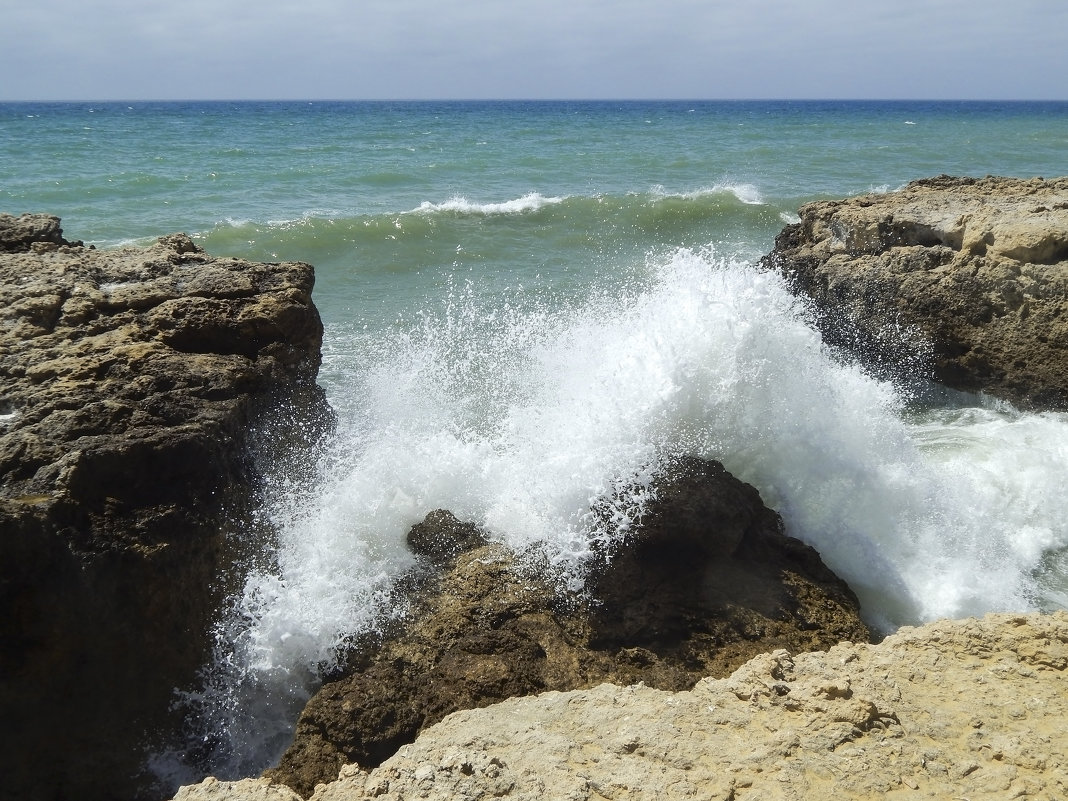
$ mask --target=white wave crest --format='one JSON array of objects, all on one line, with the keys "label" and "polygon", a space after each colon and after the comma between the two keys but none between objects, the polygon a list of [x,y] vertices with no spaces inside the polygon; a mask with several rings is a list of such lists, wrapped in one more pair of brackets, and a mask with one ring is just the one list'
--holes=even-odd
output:
[{"label": "white wave crest", "polygon": [[688,200],[694,200],[706,197],[727,194],[733,195],[740,202],[747,205],[765,205],[766,202],[758,187],[750,183],[717,183],[711,186],[687,192],[668,192],[661,186],[653,186],[649,193],[655,198],[676,198]]},{"label": "white wave crest", "polygon": [[[438,506],[479,523],[518,549],[538,542],[577,586],[596,531],[590,529],[589,505],[619,480],[646,473],[664,453],[686,451],[721,460],[740,477],[755,484],[786,519],[792,533],[819,547],[828,563],[858,590],[870,619],[887,626],[998,609],[1027,607],[1038,593],[1029,574],[1043,550],[1068,545],[1068,514],[1043,517],[1044,525],[1006,516],[1006,508],[1034,495],[1019,475],[1068,482],[1067,420],[1023,415],[982,433],[967,417],[950,425],[969,433],[950,469],[924,429],[902,417],[905,400],[894,389],[830,355],[779,277],[702,253],[681,251],[655,268],[655,284],[564,310],[486,306],[464,291],[450,296],[443,311],[425,313],[418,329],[390,342],[373,336],[356,345],[351,387],[334,387],[340,413],[354,420],[322,478],[320,492],[300,507],[279,506],[281,576],[265,575],[249,583],[258,611],[249,614],[263,663],[296,657],[295,647],[312,663],[326,660],[383,580],[407,564],[403,539],[410,525]],[[988,486],[990,442],[1006,466],[996,486]],[[938,580],[931,565],[956,564],[951,583]],[[1041,460],[1033,470],[1005,459]],[[1027,546],[1019,542],[1021,526],[1034,533]],[[1034,448],[1035,430],[1053,447]],[[985,546],[1003,555],[990,562]]]},{"label": "white wave crest", "polygon": [[424,213],[452,212],[466,214],[493,215],[498,214],[517,214],[539,210],[544,207],[564,202],[565,197],[546,197],[535,191],[512,200],[494,203],[478,203],[472,202],[461,196],[456,196],[440,203],[425,201],[409,213]]}]

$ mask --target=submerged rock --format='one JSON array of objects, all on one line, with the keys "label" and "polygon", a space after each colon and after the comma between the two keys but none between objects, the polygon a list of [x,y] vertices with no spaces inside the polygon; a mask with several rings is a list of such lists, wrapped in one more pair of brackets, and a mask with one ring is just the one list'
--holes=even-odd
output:
[{"label": "submerged rock", "polygon": [[913,362],[918,354],[929,358],[935,379],[957,390],[982,391],[1032,409],[1068,409],[1068,179],[958,178],[941,176],[913,182],[898,191],[807,204],[800,209],[801,222],[784,229],[764,263],[782,272],[798,291],[815,300],[826,339],[860,352],[873,366],[893,372],[896,364]]},{"label": "submerged rock", "polygon": [[167,236],[149,248],[100,251],[65,244],[56,217],[0,218],[0,241],[21,241],[19,251],[0,255],[0,698],[0,716],[9,735],[2,755],[5,789],[15,798],[136,798],[149,792],[137,774],[153,732],[172,724],[168,709],[174,687],[190,685],[209,648],[209,632],[232,555],[225,531],[244,525],[261,477],[252,453],[253,441],[310,436],[327,420],[325,402],[315,384],[323,328],[310,296],[314,271],[306,264],[260,264],[208,256],[186,235]]},{"label": "submerged rock", "polygon": [[[783,649],[755,657],[726,678],[701,680],[692,690],[672,693],[650,687],[603,684],[592,689],[512,699],[490,707],[453,714],[372,771],[350,764],[314,792],[313,801],[503,798],[524,801],[551,799],[739,799],[748,797],[779,801],[905,797],[948,799],[1068,798],[1068,738],[1063,723],[1068,713],[1068,693],[1063,692],[1068,658],[1068,613],[994,616],[901,629],[877,645],[844,642],[824,652],[795,654]],[[262,779],[230,784],[210,780],[180,791],[175,801],[251,801],[257,799],[297,800],[284,789]]]},{"label": "submerged rock", "polygon": [[412,531],[415,543],[435,542],[434,555],[450,569],[423,590],[404,629],[355,654],[347,674],[325,683],[301,714],[293,744],[268,776],[309,796],[317,784],[333,780],[344,763],[376,766],[425,729],[456,710],[485,706],[514,696],[595,686],[606,681],[624,684],[642,683],[667,690],[688,689],[706,675],[726,675],[756,653],[778,648],[806,650],[869,637],[851,591],[825,567],[814,550],[784,535],[779,516],[764,506],[756,490],[732,477],[717,463],[685,458],[660,480],[641,524],[612,558],[602,561],[589,576],[589,598],[562,598],[558,588],[530,570],[503,545],[480,545],[478,530],[438,511]]}]

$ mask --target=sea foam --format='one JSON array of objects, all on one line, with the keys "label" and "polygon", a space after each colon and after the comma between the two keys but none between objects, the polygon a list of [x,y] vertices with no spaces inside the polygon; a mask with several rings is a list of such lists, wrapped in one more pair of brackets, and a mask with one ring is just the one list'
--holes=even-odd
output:
[{"label": "sea foam", "polygon": [[[1048,508],[1035,510],[1023,536],[1023,508],[1054,504],[1068,476],[1063,415],[1024,415],[1004,407],[961,413],[940,424],[959,432],[955,452],[931,443],[936,411],[918,418],[900,390],[825,348],[802,307],[777,276],[703,252],[681,250],[649,268],[648,282],[627,284],[572,308],[550,312],[534,303],[481,306],[476,291],[453,293],[438,311],[427,309],[420,326],[384,345],[372,337],[365,358],[356,360],[365,423],[352,472],[327,479],[342,486],[362,475],[361,462],[373,458],[384,485],[360,483],[357,494],[374,493],[376,514],[404,505],[391,535],[372,518],[373,536],[400,542],[406,526],[436,506],[448,506],[517,548],[540,542],[577,587],[594,532],[589,529],[588,505],[620,482],[650,473],[665,456],[686,451],[716,459],[756,486],[786,519],[790,533],[818,547],[830,565],[856,586],[870,620],[885,627],[1039,603],[1042,592],[1030,576],[1042,553],[1068,545],[1065,515]],[[1010,565],[1003,553],[1021,554]]]}]

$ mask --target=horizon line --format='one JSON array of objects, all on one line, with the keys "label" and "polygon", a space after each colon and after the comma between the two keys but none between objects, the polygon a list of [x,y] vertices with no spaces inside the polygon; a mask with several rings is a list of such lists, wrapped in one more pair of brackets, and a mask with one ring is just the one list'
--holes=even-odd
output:
[{"label": "horizon line", "polygon": [[0,99],[0,104],[33,103],[246,103],[256,102],[277,103],[687,103],[765,103],[878,102],[903,103],[1066,103],[1068,98],[983,98],[949,97],[933,98],[911,97],[772,97],[721,98],[709,97],[586,97],[582,98],[552,97],[454,97],[446,98],[416,97],[376,98],[308,97],[150,98],[109,97],[83,98],[44,99],[38,98]]}]

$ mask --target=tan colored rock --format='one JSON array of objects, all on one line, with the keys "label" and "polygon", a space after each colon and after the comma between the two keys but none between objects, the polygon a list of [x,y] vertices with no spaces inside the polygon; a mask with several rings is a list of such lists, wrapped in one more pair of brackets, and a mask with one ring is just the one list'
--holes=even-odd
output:
[{"label": "tan colored rock", "polygon": [[301,801],[300,796],[288,787],[274,783],[266,779],[245,779],[234,782],[221,782],[213,777],[209,777],[199,784],[180,788],[173,801]]},{"label": "tan colored rock", "polygon": [[956,389],[987,392],[1028,408],[1068,409],[1068,179],[956,178],[942,176],[911,183],[899,191],[807,204],[800,209],[801,223],[784,229],[765,263],[784,273],[798,291],[812,298],[820,311],[821,328],[830,341],[859,351],[876,369],[891,372],[912,369],[917,353],[929,359],[934,378]]},{"label": "tan colored rock", "polygon": [[491,707],[452,714],[368,775],[349,766],[334,783],[317,788],[313,801],[507,798],[516,801],[619,799],[692,799],[796,801],[815,799],[1029,799],[1051,801],[1068,797],[1068,612],[1049,615],[998,615],[905,628],[876,645],[843,643],[824,652],[793,655],[781,650],[752,659],[727,679],[704,679],[692,691],[672,693],[639,686],[604,685],[588,690],[513,699]]}]

